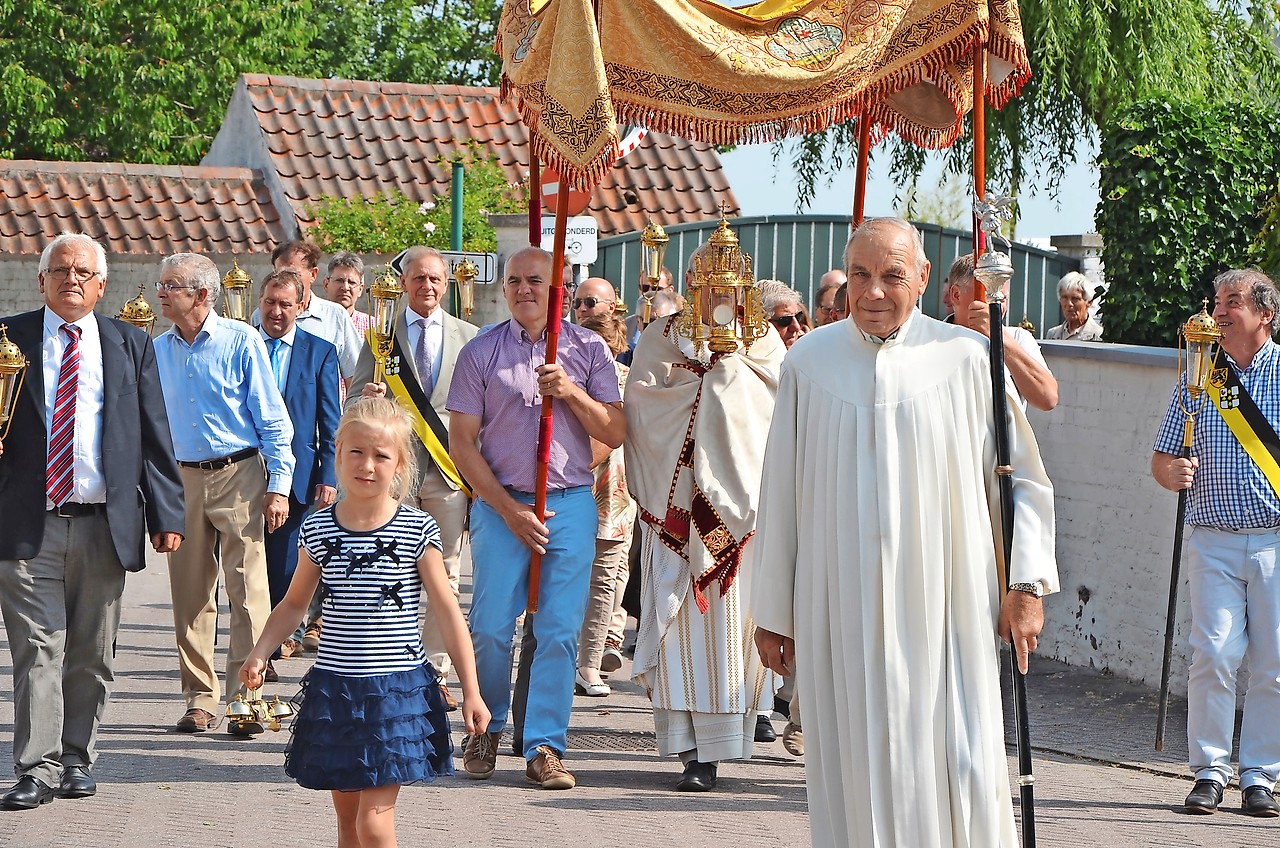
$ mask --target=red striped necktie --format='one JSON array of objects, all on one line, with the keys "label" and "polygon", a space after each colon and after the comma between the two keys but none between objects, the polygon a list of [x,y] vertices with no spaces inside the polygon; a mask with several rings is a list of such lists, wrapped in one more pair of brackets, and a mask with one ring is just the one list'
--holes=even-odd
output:
[{"label": "red striped necktie", "polygon": [[70,324],[63,324],[61,328],[69,337],[62,358],[55,397],[53,416],[48,445],[47,480],[47,495],[55,506],[60,506],[70,497],[74,486],[74,445],[76,404],[78,391],[79,343],[81,328]]}]

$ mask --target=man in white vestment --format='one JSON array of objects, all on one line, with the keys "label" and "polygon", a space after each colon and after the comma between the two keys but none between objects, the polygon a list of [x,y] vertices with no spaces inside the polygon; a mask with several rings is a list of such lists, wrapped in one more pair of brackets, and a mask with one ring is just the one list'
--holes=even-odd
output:
[{"label": "man in white vestment", "polygon": [[633,663],[633,677],[651,696],[660,754],[679,755],[685,770],[675,789],[706,792],[716,785],[718,761],[751,758],[758,712],[770,707],[777,681],[761,663],[753,645],[751,617],[747,603],[760,476],[784,345],[771,327],[745,350],[714,354],[675,331],[683,315],[656,320],[644,330],[636,347],[624,398],[629,430],[624,445],[629,488],[641,511],[642,610]]},{"label": "man in white vestment", "polygon": [[999,635],[1011,641],[1017,662],[1024,670],[1044,620],[1040,596],[1057,590],[1052,489],[1020,404],[1008,404],[1015,524],[1010,590],[1002,600],[995,545],[998,510],[992,396],[986,338],[972,331],[929,318],[914,307],[930,276],[920,236],[906,220],[869,219],[855,231],[845,251],[850,320],[818,328],[792,346],[784,366],[765,457],[751,598],[760,655],[775,672],[795,673],[804,715],[808,794],[813,845],[858,848],[1014,848],[1017,840],[1009,787],[999,682]]}]

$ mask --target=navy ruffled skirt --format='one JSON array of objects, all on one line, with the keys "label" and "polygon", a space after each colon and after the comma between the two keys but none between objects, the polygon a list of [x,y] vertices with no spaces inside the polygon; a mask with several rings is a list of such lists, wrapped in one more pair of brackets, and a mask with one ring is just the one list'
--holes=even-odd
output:
[{"label": "navy ruffled skirt", "polygon": [[292,702],[296,712],[285,754],[285,772],[306,789],[350,791],[433,780],[437,775],[453,773],[451,738],[447,710],[438,686],[439,675],[429,663],[409,671],[363,677],[347,676],[313,667],[301,681],[301,690]]}]

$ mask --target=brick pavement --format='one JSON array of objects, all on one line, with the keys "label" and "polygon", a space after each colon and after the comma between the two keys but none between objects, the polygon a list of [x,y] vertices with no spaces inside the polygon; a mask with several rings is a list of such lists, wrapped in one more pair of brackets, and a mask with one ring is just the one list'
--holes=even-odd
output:
[{"label": "brick pavement", "polygon": [[[129,580],[119,646],[116,692],[100,733],[99,794],[93,799],[58,801],[32,812],[0,812],[0,846],[115,848],[139,846],[303,846],[335,844],[335,825],[327,794],[300,789],[282,773],[282,754],[287,731],[239,741],[222,731],[190,736],[170,731],[183,709],[177,683],[165,562],[159,560]],[[456,777],[404,790],[397,808],[401,846],[556,846],[562,848],[749,845],[790,847],[808,844],[803,765],[775,743],[759,746],[750,762],[723,764],[719,790],[697,796],[669,790],[680,770],[676,760],[657,757],[646,698],[630,683],[618,683],[612,696],[602,699],[576,698],[567,764],[579,776],[579,789],[548,793],[524,784],[522,760],[510,755],[505,739],[495,778],[480,783]],[[1211,818],[1184,816],[1177,806],[1191,785],[1182,772],[1184,711],[1176,703],[1167,730],[1169,749],[1160,756],[1149,750],[1155,698],[1150,691],[1094,672],[1039,660],[1030,678],[1039,844],[1045,848],[1097,846],[1280,846],[1280,820],[1258,821],[1227,810]],[[7,643],[0,640],[0,762],[11,762],[12,685]],[[308,662],[291,660],[277,663],[283,680],[267,692],[291,695]],[[1232,789],[1225,803],[1238,806],[1239,794]]]}]

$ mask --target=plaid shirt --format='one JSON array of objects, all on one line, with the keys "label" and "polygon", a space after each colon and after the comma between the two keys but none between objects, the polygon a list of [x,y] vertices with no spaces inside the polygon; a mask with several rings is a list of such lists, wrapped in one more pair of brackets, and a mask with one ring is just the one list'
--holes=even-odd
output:
[{"label": "plaid shirt", "polygon": [[[1202,413],[1196,416],[1192,452],[1200,461],[1189,495],[1186,523],[1223,529],[1262,528],[1280,527],[1280,503],[1263,473],[1247,454],[1213,405],[1212,395],[1206,391]],[[1228,356],[1229,366],[1238,373],[1241,383],[1272,427],[1280,426],[1280,346],[1269,339],[1242,372]],[[1179,398],[1194,410],[1185,392],[1185,372],[1180,378],[1156,438],[1154,450],[1181,456],[1185,418]]]}]

